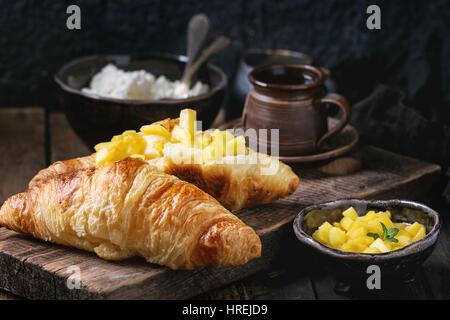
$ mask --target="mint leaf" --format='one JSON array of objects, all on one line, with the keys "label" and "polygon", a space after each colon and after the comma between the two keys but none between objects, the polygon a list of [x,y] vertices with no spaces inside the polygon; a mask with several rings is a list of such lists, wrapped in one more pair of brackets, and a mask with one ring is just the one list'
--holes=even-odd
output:
[{"label": "mint leaf", "polygon": [[387,229],[385,225],[381,222],[380,223],[382,227],[383,233],[383,240],[386,240],[387,238]]},{"label": "mint leaf", "polygon": [[379,223],[381,224],[383,231],[383,240],[390,241],[388,242],[393,242],[397,243],[398,241],[398,240],[394,238],[398,233],[399,231],[399,229],[395,228],[391,228],[387,229],[387,227],[381,222]]},{"label": "mint leaf", "polygon": [[389,238],[393,238],[398,234],[399,230],[400,229],[395,228],[391,228],[387,230],[387,237]]},{"label": "mint leaf", "polygon": [[379,239],[379,235],[375,233],[369,233],[371,232],[367,233],[367,236],[372,237],[376,240],[378,237]]}]

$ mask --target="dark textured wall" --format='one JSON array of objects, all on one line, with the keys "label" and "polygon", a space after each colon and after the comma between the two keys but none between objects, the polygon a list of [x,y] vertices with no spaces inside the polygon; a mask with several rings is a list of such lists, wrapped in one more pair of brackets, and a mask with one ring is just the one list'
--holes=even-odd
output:
[{"label": "dark textured wall", "polygon": [[[0,0],[0,107],[38,105],[58,109],[52,77],[63,63],[80,56],[99,53],[126,53],[147,51],[185,53],[185,29],[190,16],[202,11],[210,17],[212,24],[209,39],[223,33],[233,39],[232,45],[213,59],[231,78],[243,50],[247,48],[280,48],[301,51],[313,57],[316,64],[330,68],[339,92],[347,96],[352,104],[353,115],[351,121],[356,126],[365,142],[441,164],[446,171],[450,162],[450,0],[200,0],[196,1],[180,0],[69,0]],[[78,4],[82,11],[82,31],[69,31],[66,27],[66,7],[71,4]],[[366,28],[366,8],[371,4],[380,5],[382,13],[382,29],[371,31]],[[446,195],[450,203],[450,183]]]},{"label": "dark textured wall", "polygon": [[[391,55],[399,56],[434,29],[438,38],[443,41],[438,53],[442,57],[450,57],[449,35],[450,31],[449,1],[435,0],[424,1],[410,0],[393,1],[305,0],[262,1],[250,0],[149,1],[139,0],[70,0],[1,0],[0,34],[0,106],[36,105],[55,106],[52,76],[59,66],[68,60],[84,55],[98,53],[123,53],[145,51],[166,51],[174,53],[185,53],[185,27],[190,16],[198,12],[205,12],[212,22],[210,37],[220,34],[229,35],[234,41],[231,48],[213,59],[230,75],[234,72],[239,53],[245,48],[285,48],[302,51],[314,57],[317,63],[331,68],[351,99],[355,101],[368,93],[370,82],[376,81],[384,75],[358,72],[353,76],[365,78],[348,79],[347,63],[380,54],[381,59]],[[374,3],[380,5],[382,12],[382,30],[368,31],[365,25],[367,5]],[[66,9],[69,4],[78,4],[82,11],[82,31],[68,31],[65,26],[67,17]],[[448,102],[450,89],[450,60],[442,58],[442,82],[436,83]],[[358,92],[347,88],[357,84],[364,84]]]}]

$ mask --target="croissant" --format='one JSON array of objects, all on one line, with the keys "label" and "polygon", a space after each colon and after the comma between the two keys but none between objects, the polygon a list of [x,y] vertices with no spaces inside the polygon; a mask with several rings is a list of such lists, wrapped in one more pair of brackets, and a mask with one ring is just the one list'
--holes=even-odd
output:
[{"label": "croissant", "polygon": [[107,166],[83,169],[57,175],[38,184],[24,192],[10,197],[0,209],[0,225],[16,231],[30,234],[37,238],[94,252],[100,257],[109,260],[119,260],[140,255],[150,262],[166,266],[173,269],[191,269],[206,266],[218,266],[243,264],[261,255],[261,241],[252,228],[246,225],[238,218],[219,204],[215,199],[195,186],[170,175],[160,172],[154,167],[139,159],[128,158]]},{"label": "croissant", "polygon": [[[289,166],[268,155],[260,154],[246,147],[246,160],[240,163],[236,161],[237,157],[225,158],[232,161],[212,161],[199,163],[192,160],[193,148],[187,148],[179,143],[166,143],[164,156],[146,160],[163,172],[170,174],[195,185],[215,198],[230,211],[274,201],[292,194],[297,188],[299,184],[299,179]],[[96,153],[89,156],[63,161],[56,162],[49,167],[40,171],[30,182],[30,187],[35,186],[59,174],[79,169],[96,167]],[[180,119],[166,119],[152,124],[166,128],[169,133],[179,123]],[[266,170],[273,170],[270,174],[262,173]]]}]

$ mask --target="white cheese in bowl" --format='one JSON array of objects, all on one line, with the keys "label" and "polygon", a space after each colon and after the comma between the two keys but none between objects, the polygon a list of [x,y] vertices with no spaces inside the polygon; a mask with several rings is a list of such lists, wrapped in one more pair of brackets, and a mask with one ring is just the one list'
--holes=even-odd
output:
[{"label": "white cheese in bowl", "polygon": [[198,81],[189,89],[185,85],[183,90],[180,90],[180,80],[171,81],[162,75],[156,78],[153,74],[144,70],[134,71],[125,71],[118,68],[112,64],[108,64],[98,73],[92,79],[89,88],[83,88],[82,92],[94,94],[101,96],[122,99],[148,100],[171,99],[181,99],[206,93],[209,89],[208,85]]}]

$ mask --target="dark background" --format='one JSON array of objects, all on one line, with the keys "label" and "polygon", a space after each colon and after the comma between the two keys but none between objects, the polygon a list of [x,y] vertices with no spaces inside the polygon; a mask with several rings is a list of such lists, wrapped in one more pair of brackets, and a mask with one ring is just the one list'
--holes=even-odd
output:
[{"label": "dark background", "polygon": [[[406,154],[441,164],[445,170],[450,164],[450,2],[446,0],[398,0],[394,1],[306,0],[261,1],[251,0],[152,1],[136,0],[82,0],[76,1],[0,0],[0,107],[23,106],[44,106],[53,110],[58,109],[52,76],[63,63],[80,56],[98,53],[124,53],[148,51],[179,53],[183,54],[186,48],[185,29],[189,19],[194,13],[205,12],[211,20],[209,39],[223,33],[234,39],[231,47],[212,59],[232,78],[242,51],[248,48],[279,48],[301,51],[313,57],[316,64],[330,68],[339,92],[347,96],[353,106],[352,122],[360,131],[363,141]],[[81,6],[82,30],[70,31],[66,28],[66,9],[71,3]],[[371,3],[381,6],[382,30],[368,30],[366,26],[366,9]]]}]

